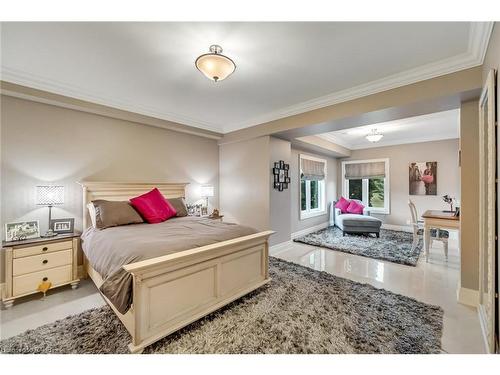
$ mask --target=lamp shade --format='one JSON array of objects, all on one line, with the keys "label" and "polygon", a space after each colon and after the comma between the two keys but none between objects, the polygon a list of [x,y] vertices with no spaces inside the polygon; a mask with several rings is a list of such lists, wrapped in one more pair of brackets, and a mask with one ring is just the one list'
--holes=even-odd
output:
[{"label": "lamp shade", "polygon": [[205,186],[201,186],[201,196],[204,197],[213,197],[214,195],[214,186],[210,185],[203,185]]},{"label": "lamp shade", "polygon": [[222,48],[217,45],[211,45],[210,48],[210,53],[204,54],[200,56],[196,59],[195,64],[198,70],[202,72],[206,77],[216,82],[223,80],[233,73],[235,71],[236,67],[235,63],[228,57],[222,54]]},{"label": "lamp shade", "polygon": [[64,186],[48,185],[36,186],[36,205],[44,205],[49,206],[63,204],[64,202]]}]

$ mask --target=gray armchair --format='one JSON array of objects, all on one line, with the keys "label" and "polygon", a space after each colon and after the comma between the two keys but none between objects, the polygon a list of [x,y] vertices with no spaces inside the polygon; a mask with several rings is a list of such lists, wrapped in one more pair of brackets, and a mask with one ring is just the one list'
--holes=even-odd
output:
[{"label": "gray armchair", "polygon": [[[380,236],[380,229],[382,222],[380,219],[370,216],[370,210],[365,207],[362,214],[342,214],[339,208],[335,208],[336,201],[331,203],[330,212],[330,225],[335,226],[342,230],[344,236],[350,233],[372,233],[376,234],[377,238]],[[363,202],[357,201],[361,204]]]}]

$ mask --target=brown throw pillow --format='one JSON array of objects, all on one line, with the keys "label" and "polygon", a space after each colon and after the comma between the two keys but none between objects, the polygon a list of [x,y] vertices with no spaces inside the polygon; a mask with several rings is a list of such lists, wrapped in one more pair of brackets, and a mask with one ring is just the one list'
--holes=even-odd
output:
[{"label": "brown throw pillow", "polygon": [[96,228],[103,229],[116,226],[139,223],[145,222],[135,209],[126,201],[118,201],[96,200],[92,202],[95,208],[96,216]]},{"label": "brown throw pillow", "polygon": [[179,217],[183,217],[188,215],[188,213],[184,198],[180,197],[178,198],[174,198],[168,199],[168,200],[175,209],[176,211],[176,216]]}]

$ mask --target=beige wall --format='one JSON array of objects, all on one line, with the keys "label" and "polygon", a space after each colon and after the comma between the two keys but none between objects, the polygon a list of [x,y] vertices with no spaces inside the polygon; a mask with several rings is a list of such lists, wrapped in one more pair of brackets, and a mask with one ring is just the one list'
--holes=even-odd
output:
[{"label": "beige wall", "polygon": [[[338,164],[338,159],[316,154],[298,149],[292,149],[291,164],[290,163],[291,181],[290,191],[291,193],[291,232],[293,233],[318,225],[323,224],[329,221],[329,217],[328,212],[330,203],[337,198],[337,186]],[[327,212],[326,214],[302,220],[300,218],[300,200],[299,155],[303,154],[325,159],[327,163],[326,194],[327,204]]]},{"label": "beige wall", "polygon": [[[273,184],[274,178],[271,174],[271,179],[269,183],[270,195],[270,228],[276,232],[270,239],[270,245],[273,245],[284,242],[289,241],[291,236],[291,224],[290,220],[291,208],[290,204],[291,198],[291,183],[288,188],[281,191],[274,189]],[[275,162],[282,160],[289,165],[291,160],[291,143],[274,137],[270,137],[270,157],[268,171],[271,172]]]},{"label": "beige wall", "polygon": [[[358,150],[353,150],[350,158],[340,160],[359,160],[381,158],[389,158],[390,168],[390,215],[372,215],[380,218],[386,224],[405,226],[409,224],[410,214],[407,201],[411,199],[416,205],[419,215],[428,209],[449,209],[448,205],[443,202],[441,195],[448,194],[460,200],[460,176],[458,163],[459,143],[457,139],[418,143]],[[409,196],[409,179],[408,172],[409,162],[418,162],[433,161],[438,161],[437,180],[437,196]],[[342,187],[341,168],[339,168],[338,188],[339,194],[342,194]]]},{"label": "beige wall", "polygon": [[[496,97],[496,113],[497,122],[500,117],[500,74],[498,74],[500,70],[500,26],[498,22],[495,23],[489,43],[483,66],[483,82],[484,82],[490,69],[497,69],[497,80],[496,85],[497,90]],[[500,285],[500,256],[497,256],[497,275],[498,285]],[[500,141],[497,145],[497,163],[498,169],[497,174],[500,175],[500,163],[498,163],[498,156],[500,153]],[[497,301],[497,320],[500,321],[500,300]],[[497,197],[497,212],[500,212],[500,190]],[[497,220],[498,229],[498,233],[500,233],[500,220]],[[500,254],[500,253],[497,248],[497,253]]]},{"label": "beige wall", "polygon": [[479,228],[478,224],[479,208],[479,123],[478,100],[468,102],[462,103],[460,114],[460,133],[461,139],[460,143],[461,157],[461,191],[462,195],[461,210],[461,228],[460,235],[461,257],[461,286],[465,288],[478,290],[479,260]]},{"label": "beige wall", "polygon": [[220,203],[221,213],[225,215],[225,219],[253,227],[260,230],[268,230],[270,226],[270,194],[269,190],[270,182],[270,137],[267,136],[250,140],[220,146],[220,161],[219,166],[220,180]]},{"label": "beige wall", "polygon": [[[76,228],[81,229],[82,206],[81,187],[75,182],[82,180],[189,182],[187,200],[194,201],[199,200],[199,184],[214,184],[218,195],[218,146],[215,140],[190,135],[111,118],[5,96],[1,96],[2,194],[2,222],[33,219],[39,219],[42,232],[47,229],[47,209],[35,206],[35,186],[42,183],[61,184],[66,187],[64,205],[53,210],[53,217],[75,217]],[[210,203],[217,206],[219,201],[215,196]]]}]

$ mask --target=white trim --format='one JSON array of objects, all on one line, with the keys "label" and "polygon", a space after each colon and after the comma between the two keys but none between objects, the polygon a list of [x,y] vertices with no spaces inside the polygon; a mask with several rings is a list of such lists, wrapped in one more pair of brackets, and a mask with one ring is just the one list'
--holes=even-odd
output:
[{"label": "white trim", "polygon": [[[376,159],[354,160],[346,160],[341,162],[341,170],[342,192],[342,196],[347,199],[349,199],[347,192],[348,180],[345,179],[345,165],[348,164],[368,163],[379,162],[384,162],[385,164],[384,196],[384,208],[377,208],[369,207],[368,202],[362,202],[365,204],[366,210],[373,214],[377,214],[390,215],[390,162],[389,158],[378,158]],[[363,183],[363,196],[368,195],[368,189],[367,184]]]},{"label": "white trim", "polygon": [[291,236],[292,240],[299,237],[324,229],[330,226],[329,221],[307,228],[293,233],[291,233]]},{"label": "white trim", "polygon": [[92,93],[76,86],[67,84],[4,66],[1,69],[2,80],[8,82],[69,97],[94,103],[118,109],[177,123],[181,125],[186,125],[202,129],[220,133],[223,131],[222,127],[216,124],[171,112],[166,112],[162,109],[146,106],[138,105],[138,104],[120,100],[100,94]]},{"label": "white trim", "polygon": [[479,291],[467,288],[461,287],[460,283],[457,288],[457,301],[462,304],[473,307],[478,307],[479,303]]},{"label": "white trim", "polygon": [[291,240],[287,240],[289,241],[282,242],[280,243],[269,247],[269,255],[274,256],[278,254],[283,251],[288,250],[291,245],[293,245],[293,241]]},{"label": "white trim", "polygon": [[[306,154],[301,153],[299,156],[299,175],[298,182],[299,200],[298,204],[299,210],[299,216],[300,220],[304,220],[315,217],[325,215],[327,214],[326,186],[327,174],[327,160]],[[319,188],[319,208],[315,209],[303,210],[301,208],[301,163],[302,159],[313,160],[324,164],[324,179],[322,184],[318,184]],[[310,202],[310,189],[308,190],[306,186],[306,206],[308,205],[307,202]],[[307,186],[307,180],[306,183]]]},{"label": "white trim", "polygon": [[159,108],[139,106],[135,103],[118,101],[114,98],[108,97],[98,93],[92,93],[76,86],[67,84],[2,65],[1,68],[2,80],[91,102],[183,124],[217,132],[226,133],[313,110],[385,91],[440,76],[481,65],[483,63],[494,22],[472,22],[470,28],[468,50],[464,53],[363,84],[276,110],[263,115],[228,126],[208,122],[201,119],[195,119],[178,113],[166,112]]},{"label": "white trim", "polygon": [[231,127],[224,127],[225,133],[264,123],[310,111],[381,92],[411,84],[466,69],[482,65],[483,63],[494,22],[473,22],[470,29],[468,51],[459,55],[421,66],[373,81],[340,91],[283,108],[255,118],[237,123]]},{"label": "white trim", "polygon": [[484,309],[484,306],[479,304],[479,296],[478,299],[478,303],[477,307],[478,317],[480,323],[481,333],[485,350],[485,352],[489,354],[494,354],[490,351],[490,347],[488,339],[488,325],[486,321],[487,317],[486,313]]}]

